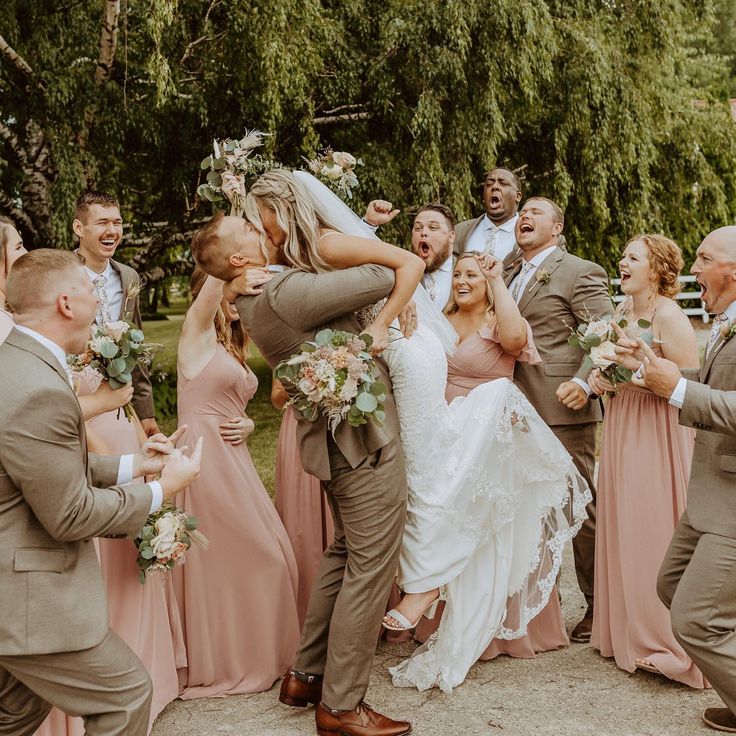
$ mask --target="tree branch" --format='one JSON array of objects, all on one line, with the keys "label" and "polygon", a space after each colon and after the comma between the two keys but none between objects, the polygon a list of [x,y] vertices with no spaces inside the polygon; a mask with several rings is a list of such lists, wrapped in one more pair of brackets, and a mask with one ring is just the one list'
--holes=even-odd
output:
[{"label": "tree branch", "polygon": [[7,42],[1,34],[0,37],[0,52],[20,70],[27,76],[32,78],[35,76],[32,68]]},{"label": "tree branch", "polygon": [[7,143],[16,155],[24,169],[28,167],[28,157],[27,152],[20,143],[15,133],[3,123],[0,122],[0,139]]},{"label": "tree branch", "polygon": [[109,76],[114,60],[117,44],[120,10],[120,0],[104,0],[102,24],[99,47],[99,52],[95,74],[95,84],[99,86],[103,84]]},{"label": "tree branch", "polygon": [[38,237],[38,232],[32,220],[28,214],[17,207],[8,195],[4,191],[0,189],[0,210],[17,223],[23,226],[32,236],[35,241]]},{"label": "tree branch", "polygon": [[349,122],[366,119],[369,119],[373,117],[373,113],[369,112],[360,112],[358,113],[352,113],[318,117],[313,119],[312,123],[316,126],[342,122]]}]

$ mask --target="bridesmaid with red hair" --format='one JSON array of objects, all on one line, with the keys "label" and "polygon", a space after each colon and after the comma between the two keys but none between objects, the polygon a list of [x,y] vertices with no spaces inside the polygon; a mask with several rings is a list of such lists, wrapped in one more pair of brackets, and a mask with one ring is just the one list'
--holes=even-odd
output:
[{"label": "bridesmaid with red hair", "polygon": [[[617,666],[629,672],[639,669],[659,674],[697,689],[708,686],[700,672],[673,636],[669,613],[656,594],[657,573],[684,507],[694,445],[694,430],[679,425],[677,408],[644,388],[629,382],[614,388],[595,368],[588,383],[598,395],[609,393],[604,420],[598,482],[595,569],[595,601],[591,643],[604,657],[614,657]],[[639,235],[629,240],[620,262],[621,290],[626,297],[618,311],[633,328],[649,338],[656,353],[676,363],[682,369],[699,367],[698,343],[690,321],[674,300],[679,290],[678,277],[684,264],[679,247],[672,241],[660,235]],[[650,328],[637,328],[638,320],[649,322]]]}]

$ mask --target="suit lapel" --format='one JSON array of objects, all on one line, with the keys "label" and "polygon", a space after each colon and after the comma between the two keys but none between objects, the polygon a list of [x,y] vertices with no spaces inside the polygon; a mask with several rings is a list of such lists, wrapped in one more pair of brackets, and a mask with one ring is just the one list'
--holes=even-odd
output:
[{"label": "suit lapel", "polygon": [[557,247],[542,263],[533,273],[519,301],[519,310],[523,313],[529,303],[540,290],[544,284],[536,278],[544,271],[550,278],[553,273],[560,265],[565,256],[565,252]]},{"label": "suit lapel", "polygon": [[112,259],[109,260],[112,266],[118,273],[121,279],[122,298],[121,299],[121,309],[120,314],[115,318],[122,321],[129,310],[128,300],[129,301],[128,295],[131,287],[132,279],[131,272],[127,269],[121,269],[119,263]]},{"label": "suit lapel", "polygon": [[728,341],[724,340],[719,334],[719,336],[708,353],[706,358],[700,371],[700,383],[706,383],[708,375],[712,366],[714,360],[716,356],[726,343]]}]

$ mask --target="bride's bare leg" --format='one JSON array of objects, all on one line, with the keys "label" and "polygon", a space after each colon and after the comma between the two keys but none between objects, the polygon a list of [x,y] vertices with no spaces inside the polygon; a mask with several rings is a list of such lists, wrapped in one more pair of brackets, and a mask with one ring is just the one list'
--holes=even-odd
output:
[{"label": "bride's bare leg", "polygon": [[[425,611],[439,596],[439,589],[437,588],[431,590],[419,593],[409,593],[405,594],[400,603],[396,606],[396,610],[404,616],[411,622],[418,623],[422,615]],[[402,623],[390,616],[386,615],[383,620],[390,625],[396,627],[401,627]]]}]

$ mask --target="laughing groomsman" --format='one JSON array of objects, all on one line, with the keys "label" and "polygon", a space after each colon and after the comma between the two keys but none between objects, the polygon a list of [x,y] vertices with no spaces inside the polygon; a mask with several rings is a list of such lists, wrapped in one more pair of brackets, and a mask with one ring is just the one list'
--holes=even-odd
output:
[{"label": "laughing groomsman", "polygon": [[517,212],[522,196],[522,184],[517,175],[505,168],[496,168],[486,173],[483,191],[484,214],[477,218],[461,222],[456,227],[456,236],[454,250],[456,256],[469,251],[488,252],[502,261],[514,250],[516,244],[515,227],[519,217]]}]

